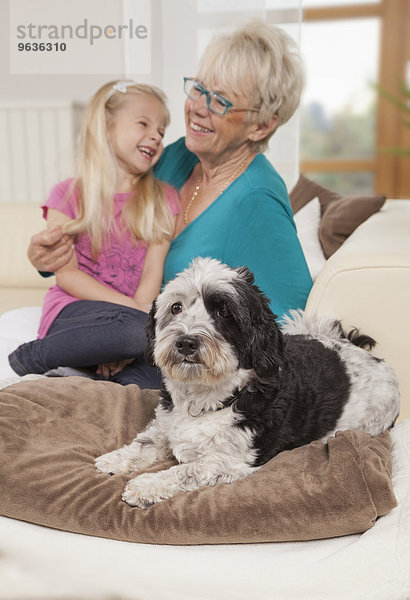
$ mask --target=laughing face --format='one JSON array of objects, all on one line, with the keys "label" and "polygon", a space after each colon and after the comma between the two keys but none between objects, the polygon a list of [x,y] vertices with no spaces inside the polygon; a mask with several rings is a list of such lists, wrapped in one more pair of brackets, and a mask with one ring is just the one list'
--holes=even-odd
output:
[{"label": "laughing face", "polygon": [[163,150],[162,140],[164,135],[167,118],[166,110],[160,100],[153,96],[146,94],[136,94],[128,93],[127,97],[122,105],[112,118],[108,125],[108,134],[111,146],[116,158],[117,166],[117,177],[119,181],[130,180],[136,176],[141,175],[156,164]]},{"label": "laughing face", "polygon": [[[234,154],[249,142],[255,129],[255,123],[249,120],[245,110],[236,111],[228,110],[226,114],[222,116],[214,113],[208,109],[205,94],[194,100],[188,97],[185,104],[186,138],[186,146],[201,159],[219,160]],[[236,106],[243,107],[250,106],[249,100],[243,95],[237,95],[228,90],[223,90],[214,85],[210,89],[228,99]],[[206,88],[206,83],[200,82]]]}]

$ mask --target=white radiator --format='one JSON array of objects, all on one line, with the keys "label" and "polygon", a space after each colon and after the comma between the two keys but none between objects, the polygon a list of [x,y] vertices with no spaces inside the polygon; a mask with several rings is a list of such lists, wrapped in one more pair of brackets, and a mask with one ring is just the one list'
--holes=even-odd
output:
[{"label": "white radiator", "polygon": [[45,200],[53,184],[74,174],[74,157],[82,113],[84,109],[83,105],[75,103],[18,103],[0,104],[0,202],[27,202],[40,203]]}]

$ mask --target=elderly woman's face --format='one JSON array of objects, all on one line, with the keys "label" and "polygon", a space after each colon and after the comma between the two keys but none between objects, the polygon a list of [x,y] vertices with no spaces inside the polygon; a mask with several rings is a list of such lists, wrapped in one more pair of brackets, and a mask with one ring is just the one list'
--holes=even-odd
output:
[{"label": "elderly woman's face", "polygon": [[[255,123],[248,121],[246,111],[240,111],[228,110],[226,114],[222,116],[216,114],[208,110],[205,93],[194,101],[188,97],[185,104],[186,138],[186,144],[189,150],[196,154],[201,158],[216,159],[224,157],[229,158],[229,154],[235,154],[248,145],[249,135],[255,128]],[[219,89],[216,85],[208,88],[230,100],[237,107],[250,107],[250,101],[245,96],[234,94],[228,90]],[[206,87],[206,82],[200,82]]]}]

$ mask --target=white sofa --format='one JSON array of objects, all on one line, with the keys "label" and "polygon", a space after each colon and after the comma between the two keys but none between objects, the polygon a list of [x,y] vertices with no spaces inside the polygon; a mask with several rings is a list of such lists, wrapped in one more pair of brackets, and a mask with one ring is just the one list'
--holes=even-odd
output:
[{"label": "white sofa", "polygon": [[373,354],[387,360],[395,370],[400,382],[401,402],[400,420],[410,417],[410,371],[409,367],[410,343],[410,200],[388,200],[380,211],[359,226],[327,262],[315,281],[309,297],[306,309],[310,313],[315,312],[322,315],[331,314],[341,319],[345,325],[358,327],[378,342]]},{"label": "white sofa", "polygon": [[[410,352],[410,319],[407,314],[410,304],[410,200],[388,200],[382,209],[359,227],[326,263],[315,282],[308,300],[307,311],[333,315],[342,320],[346,327],[356,326],[378,341],[374,353],[390,362],[399,377],[402,401],[400,419],[410,418],[410,370],[407,363]],[[54,279],[43,279],[31,266],[25,253],[31,235],[41,229],[44,225],[39,208],[31,204],[0,204],[0,314],[18,307],[40,306],[45,292]]]},{"label": "white sofa", "polygon": [[[0,516],[0,600],[24,598],[28,600],[42,599],[103,600],[114,597],[128,600],[328,600],[408,600],[410,594],[410,420],[396,424],[392,431],[393,487],[399,506],[377,521],[373,528],[364,533],[325,540],[304,542],[205,546],[160,546],[129,543],[54,530]],[[315,281],[307,306],[307,312],[330,313],[343,320],[346,326],[357,326],[380,341],[374,353],[387,359],[399,375],[402,397],[401,420],[410,416],[410,373],[407,365],[410,354],[410,320],[407,315],[410,299],[410,201],[388,201],[380,212],[361,225],[328,261]],[[43,226],[39,209],[31,205],[0,205],[0,340],[9,316],[24,313],[24,318],[11,320],[14,324],[7,332],[6,346],[0,347],[0,360],[7,361],[6,347],[11,351],[14,336],[34,337],[39,308],[28,308],[1,314],[19,307],[40,306],[45,292],[51,281],[42,279],[28,263],[26,249],[30,236]]]}]

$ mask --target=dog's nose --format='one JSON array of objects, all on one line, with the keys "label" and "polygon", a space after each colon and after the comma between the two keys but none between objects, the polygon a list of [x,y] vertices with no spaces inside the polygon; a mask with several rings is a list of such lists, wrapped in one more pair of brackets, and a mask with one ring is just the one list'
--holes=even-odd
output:
[{"label": "dog's nose", "polygon": [[176,342],[176,347],[179,353],[184,355],[189,356],[195,353],[198,348],[199,344],[198,339],[192,336],[183,336],[179,338]]}]

